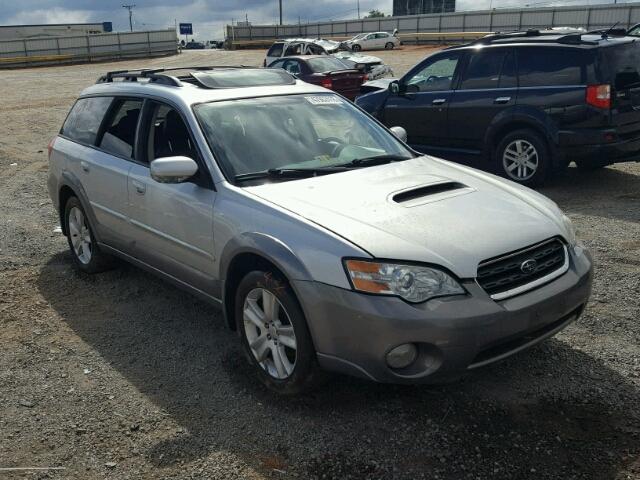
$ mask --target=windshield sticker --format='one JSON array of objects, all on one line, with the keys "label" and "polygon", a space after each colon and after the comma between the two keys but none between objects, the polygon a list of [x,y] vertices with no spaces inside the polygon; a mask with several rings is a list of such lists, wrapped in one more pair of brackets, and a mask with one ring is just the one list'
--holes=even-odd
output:
[{"label": "windshield sticker", "polygon": [[320,96],[305,96],[305,99],[310,103],[314,105],[342,104],[344,103],[339,97],[332,95],[322,95]]}]

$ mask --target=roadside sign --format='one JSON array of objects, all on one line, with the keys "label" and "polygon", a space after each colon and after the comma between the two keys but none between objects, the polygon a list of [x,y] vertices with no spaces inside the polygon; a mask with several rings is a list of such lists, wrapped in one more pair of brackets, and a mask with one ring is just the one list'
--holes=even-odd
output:
[{"label": "roadside sign", "polygon": [[193,32],[192,23],[180,23],[179,26],[179,30],[181,35],[193,35]]}]

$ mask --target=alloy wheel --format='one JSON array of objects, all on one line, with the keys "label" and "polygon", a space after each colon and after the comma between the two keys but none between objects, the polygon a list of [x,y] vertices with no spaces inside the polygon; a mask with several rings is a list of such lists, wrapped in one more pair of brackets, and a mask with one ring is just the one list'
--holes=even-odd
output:
[{"label": "alloy wheel", "polygon": [[86,265],[90,263],[92,255],[92,244],[90,230],[84,214],[80,208],[74,206],[74,207],[69,210],[68,225],[71,242],[75,255],[82,264]]},{"label": "alloy wheel", "polygon": [[297,343],[294,329],[287,311],[274,294],[263,288],[255,288],[248,293],[245,299],[243,309],[243,323],[248,344],[254,357],[261,367],[272,377],[281,380],[288,378],[292,373],[295,367],[297,355]]},{"label": "alloy wheel", "polygon": [[504,170],[510,178],[520,182],[529,180],[535,175],[539,167],[539,156],[537,150],[530,142],[521,139],[517,139],[507,145],[503,154],[503,166]]}]

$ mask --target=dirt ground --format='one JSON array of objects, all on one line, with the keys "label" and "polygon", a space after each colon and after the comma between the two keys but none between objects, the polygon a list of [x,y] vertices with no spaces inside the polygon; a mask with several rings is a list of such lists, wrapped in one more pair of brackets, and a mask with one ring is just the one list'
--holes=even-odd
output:
[{"label": "dirt ground", "polygon": [[[586,174],[573,169],[541,190],[567,211],[596,261],[594,293],[583,317],[560,335],[527,352],[472,374],[457,384],[435,387],[403,387],[375,384],[336,375],[323,390],[298,398],[278,398],[260,386],[241,356],[235,334],[225,329],[220,311],[128,265],[93,277],[75,271],[46,190],[47,143],[56,133],[75,97],[105,71],[137,66],[261,63],[265,51],[202,51],[162,59],[5,71],[0,72],[0,431],[0,478],[109,479],[193,478],[304,479],[640,479],[640,164],[625,164]],[[429,52],[423,46],[379,54],[401,74]],[[61,468],[57,470],[2,471],[25,467]]]}]

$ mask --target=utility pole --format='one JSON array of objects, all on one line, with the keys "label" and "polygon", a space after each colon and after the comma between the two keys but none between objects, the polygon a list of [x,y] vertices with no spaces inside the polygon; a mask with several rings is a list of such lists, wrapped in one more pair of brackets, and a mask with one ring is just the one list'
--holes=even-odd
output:
[{"label": "utility pole", "polygon": [[279,24],[282,25],[283,25],[283,21],[282,4],[282,0],[279,0]]},{"label": "utility pole", "polygon": [[357,16],[359,20],[360,18],[360,2],[361,1],[357,0]]},{"label": "utility pole", "polygon": [[133,32],[132,21],[132,14],[133,8],[137,5],[133,4],[124,4],[126,5],[122,5],[122,7],[128,9],[130,27],[130,31]]}]

